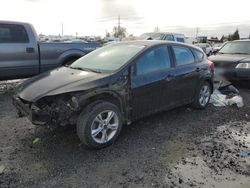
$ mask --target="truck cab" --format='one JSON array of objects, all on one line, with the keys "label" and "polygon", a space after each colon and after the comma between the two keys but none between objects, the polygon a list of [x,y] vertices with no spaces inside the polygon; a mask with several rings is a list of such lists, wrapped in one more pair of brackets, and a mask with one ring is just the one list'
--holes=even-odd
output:
[{"label": "truck cab", "polygon": [[17,74],[18,69],[18,77],[26,77],[31,75],[35,75],[39,73],[39,59],[38,38],[36,33],[32,25],[25,23],[1,21],[0,24],[0,78],[15,78]]}]

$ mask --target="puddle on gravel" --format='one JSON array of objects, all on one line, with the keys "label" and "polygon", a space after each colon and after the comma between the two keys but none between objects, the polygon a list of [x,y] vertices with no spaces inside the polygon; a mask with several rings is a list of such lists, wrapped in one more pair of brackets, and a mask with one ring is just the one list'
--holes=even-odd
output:
[{"label": "puddle on gravel", "polygon": [[165,152],[162,154],[161,159],[162,163],[165,164],[169,164],[167,165],[173,164],[179,160],[187,156],[188,151],[187,149],[188,145],[185,143],[176,140],[167,144],[166,148],[167,148]]},{"label": "puddle on gravel", "polygon": [[[170,148],[167,149],[170,151],[175,151],[174,154],[179,152],[180,156],[178,156],[175,164],[169,165],[170,169],[165,178],[165,183],[174,187],[200,187],[208,188],[212,187],[229,188],[250,188],[250,123],[234,122],[219,127],[209,136],[202,138],[200,143],[196,144],[194,151],[189,152],[188,156],[184,153],[186,152],[185,147],[187,147],[177,143],[177,146],[169,144]],[[165,159],[170,159],[174,157],[170,155]],[[180,149],[180,151],[173,150],[173,148]],[[194,155],[191,158],[190,155]]]},{"label": "puddle on gravel", "polygon": [[227,170],[222,172],[223,173],[218,174],[211,170],[201,158],[197,157],[196,158],[192,158],[186,159],[187,163],[185,165],[181,163],[175,166],[171,172],[171,173],[166,176],[165,179],[166,184],[175,186],[176,187],[196,187],[209,188],[213,187],[224,188],[245,188],[250,187],[250,178],[245,176],[239,175],[237,175]]}]

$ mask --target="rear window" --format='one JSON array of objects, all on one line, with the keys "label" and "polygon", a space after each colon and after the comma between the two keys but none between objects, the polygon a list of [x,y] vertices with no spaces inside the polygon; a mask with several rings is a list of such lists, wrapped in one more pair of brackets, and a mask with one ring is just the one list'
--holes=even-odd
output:
[{"label": "rear window", "polygon": [[200,62],[204,60],[204,53],[200,51],[195,49],[196,50],[193,50],[196,57],[199,63]]},{"label": "rear window", "polygon": [[25,28],[21,25],[5,24],[0,24],[0,43],[28,43],[29,41]]}]

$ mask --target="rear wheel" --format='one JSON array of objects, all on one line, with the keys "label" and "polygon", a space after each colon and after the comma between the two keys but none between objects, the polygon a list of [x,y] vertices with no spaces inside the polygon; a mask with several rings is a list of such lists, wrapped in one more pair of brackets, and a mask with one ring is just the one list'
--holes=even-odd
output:
[{"label": "rear wheel", "polygon": [[209,103],[210,98],[211,96],[212,88],[210,84],[211,83],[205,82],[203,82],[200,87],[197,93],[196,94],[193,105],[194,107],[200,109],[204,109]]},{"label": "rear wheel", "polygon": [[105,147],[113,143],[117,138],[122,128],[122,123],[120,111],[118,107],[110,102],[101,101],[92,104],[87,107],[81,114],[78,120],[77,125],[77,133],[81,141],[86,145],[91,148],[93,148],[97,149]]}]

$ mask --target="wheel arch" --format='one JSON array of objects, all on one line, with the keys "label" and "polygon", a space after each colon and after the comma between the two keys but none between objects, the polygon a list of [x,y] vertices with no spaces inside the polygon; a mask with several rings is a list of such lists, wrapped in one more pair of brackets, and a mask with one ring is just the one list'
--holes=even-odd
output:
[{"label": "wheel arch", "polygon": [[100,93],[95,92],[91,94],[86,98],[84,97],[82,100],[80,97],[80,102],[81,110],[85,109],[87,106],[97,101],[106,101],[111,103],[117,106],[119,109],[122,115],[123,122],[126,120],[128,115],[127,114],[126,105],[123,96],[115,92],[107,91],[103,91],[105,92],[98,92]]},{"label": "wheel arch", "polygon": [[75,49],[71,49],[73,50],[68,50],[64,52],[60,55],[58,59],[59,59],[59,65],[63,65],[69,61],[73,59],[77,59],[85,55],[86,53],[83,51]]}]

